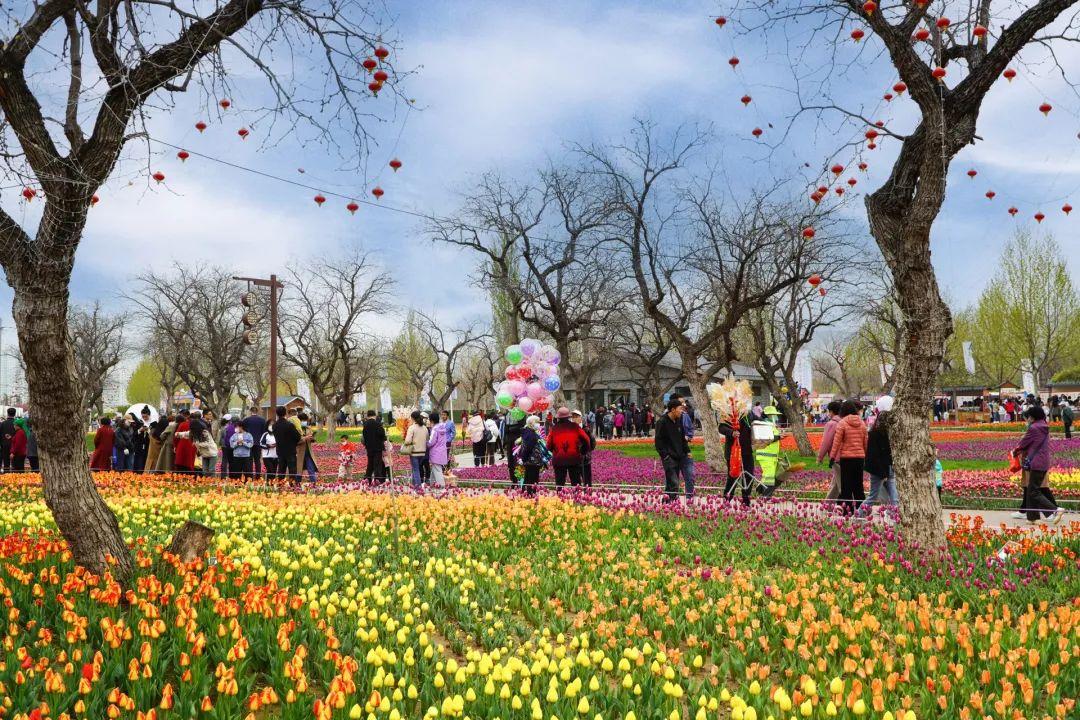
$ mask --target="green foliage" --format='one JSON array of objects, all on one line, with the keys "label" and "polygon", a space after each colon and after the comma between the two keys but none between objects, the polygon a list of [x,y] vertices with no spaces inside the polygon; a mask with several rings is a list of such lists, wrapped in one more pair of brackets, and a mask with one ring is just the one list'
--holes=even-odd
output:
[{"label": "green foliage", "polygon": [[128,383],[126,390],[126,397],[129,404],[142,403],[148,403],[156,406],[161,392],[162,377],[160,371],[149,358],[143,358],[135,369]]}]

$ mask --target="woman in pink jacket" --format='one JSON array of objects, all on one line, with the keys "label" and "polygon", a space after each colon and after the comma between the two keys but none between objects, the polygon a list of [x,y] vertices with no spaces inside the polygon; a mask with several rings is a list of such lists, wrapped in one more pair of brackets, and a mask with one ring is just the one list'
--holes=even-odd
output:
[{"label": "woman in pink jacket", "polygon": [[835,501],[840,495],[840,466],[832,461],[830,454],[835,433],[839,420],[839,415],[842,404],[840,400],[833,400],[826,406],[829,418],[824,430],[822,439],[817,456],[818,463],[822,464],[825,458],[829,458],[829,466],[832,472],[832,482],[825,498],[826,502]]},{"label": "woman in pink jacket", "polygon": [[863,467],[867,445],[867,428],[860,416],[858,407],[854,401],[848,400],[842,403],[840,411],[840,419],[832,439],[830,455],[834,463],[840,463],[840,495],[838,499],[845,515],[851,515],[865,498],[863,483]]}]

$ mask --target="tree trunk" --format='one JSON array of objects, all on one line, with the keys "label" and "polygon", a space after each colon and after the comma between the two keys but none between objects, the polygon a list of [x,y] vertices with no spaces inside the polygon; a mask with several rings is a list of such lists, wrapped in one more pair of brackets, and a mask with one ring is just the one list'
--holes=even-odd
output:
[{"label": "tree trunk", "polygon": [[[788,423],[788,428],[795,439],[799,453],[803,456],[814,456],[814,451],[806,430],[803,415],[803,406],[801,400],[794,402],[789,401],[776,380],[767,371],[761,373],[765,383]],[[790,387],[796,384],[787,378]]]},{"label": "tree trunk", "polygon": [[727,466],[724,459],[724,442],[719,432],[716,412],[713,409],[705,386],[706,380],[693,366],[684,361],[683,366],[683,372],[691,391],[694,401],[697,416],[701,423],[706,461],[713,472],[721,473],[726,480],[727,474]]},{"label": "tree trunk", "polygon": [[333,443],[335,439],[335,435],[337,428],[337,414],[340,409],[339,407],[338,411],[328,412],[326,420],[327,436],[326,443]]},{"label": "tree trunk", "polygon": [[[71,264],[70,257],[65,267],[65,258],[49,258],[34,264],[30,278],[8,271],[9,281],[14,289],[13,312],[21,353],[26,365],[26,380],[33,403],[34,429],[38,436],[45,501],[77,564],[99,575],[109,568],[107,558],[113,558],[112,574],[123,584],[130,580],[134,570],[132,556],[122,536],[116,517],[98,493],[89,470],[82,419],[84,415],[67,328],[68,312],[68,280]],[[49,217],[47,212],[37,241],[41,242],[47,232]]]}]

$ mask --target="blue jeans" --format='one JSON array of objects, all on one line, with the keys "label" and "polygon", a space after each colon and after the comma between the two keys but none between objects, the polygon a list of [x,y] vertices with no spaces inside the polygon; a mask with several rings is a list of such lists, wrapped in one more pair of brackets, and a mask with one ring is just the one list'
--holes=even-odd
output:
[{"label": "blue jeans", "polygon": [[317,482],[317,476],[316,467],[313,459],[309,454],[305,454],[304,465],[303,471],[306,471],[309,480],[313,483]]},{"label": "blue jeans", "polygon": [[682,460],[681,470],[685,487],[685,494],[688,498],[693,497],[694,493],[695,480],[694,473],[694,460],[692,455],[688,455]]},{"label": "blue jeans", "polygon": [[132,471],[134,466],[134,454],[129,451],[126,455],[123,450],[118,449],[116,452],[116,462],[115,471]]},{"label": "blue jeans", "polygon": [[419,489],[423,484],[421,472],[421,465],[424,460],[424,456],[410,455],[411,471],[411,479],[412,485],[415,489]]},{"label": "blue jeans", "polygon": [[869,473],[870,481],[870,488],[869,495],[860,507],[860,514],[865,514],[869,512],[869,508],[876,504],[885,504],[879,498],[879,494],[887,494],[888,504],[893,505],[898,505],[898,496],[893,468],[890,467],[887,477],[880,477]]}]

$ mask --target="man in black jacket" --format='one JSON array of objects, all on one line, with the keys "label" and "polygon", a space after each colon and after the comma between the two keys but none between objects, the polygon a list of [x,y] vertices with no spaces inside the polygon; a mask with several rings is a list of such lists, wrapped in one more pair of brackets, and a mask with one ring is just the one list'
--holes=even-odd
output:
[{"label": "man in black jacket", "polygon": [[381,482],[385,480],[386,470],[383,460],[383,455],[387,437],[383,426],[374,410],[369,410],[362,431],[362,443],[365,447],[367,458],[367,465],[365,473],[365,480],[371,482]]},{"label": "man in black jacket", "polygon": [[295,425],[286,417],[286,410],[284,406],[278,406],[275,411],[276,415],[276,420],[273,425],[273,433],[275,437],[278,457],[278,473],[293,483],[299,483],[299,477],[297,473],[297,447],[301,440],[301,436]]},{"label": "man in black jacket", "polygon": [[[682,427],[682,415],[685,409],[681,398],[673,397],[667,402],[667,411],[657,422],[654,440],[654,444],[663,466],[665,475],[665,502],[673,502],[681,491],[679,479],[686,459],[690,454],[689,446]],[[687,493],[692,490],[687,486]]]},{"label": "man in black jacket", "polygon": [[7,410],[7,418],[0,425],[0,454],[2,454],[2,458],[0,458],[0,469],[4,472],[12,472],[11,453],[11,443],[16,431],[16,427],[14,421],[16,414],[16,409],[10,406]]},{"label": "man in black jacket", "polygon": [[252,474],[256,480],[260,477],[262,464],[261,452],[262,452],[259,442],[263,435],[268,430],[268,423],[265,418],[261,415],[259,408],[251,406],[249,416],[245,417],[240,423],[244,430],[250,434],[254,440],[254,445],[251,449],[251,460],[253,468]]}]

